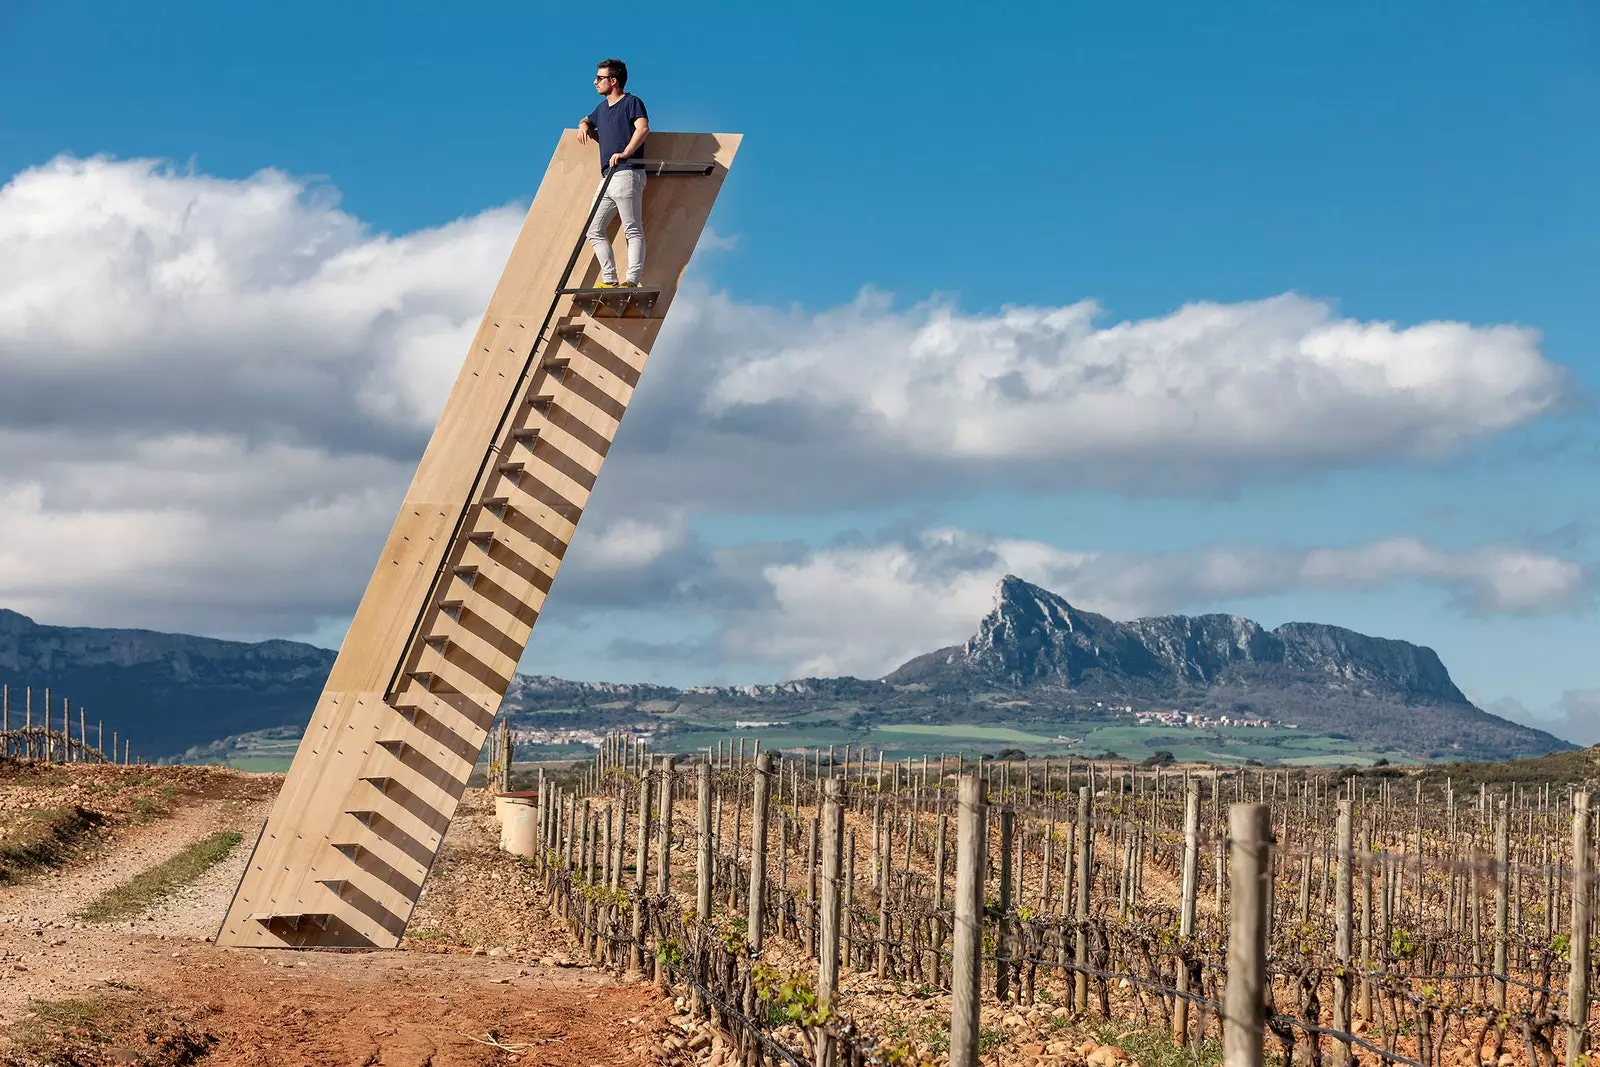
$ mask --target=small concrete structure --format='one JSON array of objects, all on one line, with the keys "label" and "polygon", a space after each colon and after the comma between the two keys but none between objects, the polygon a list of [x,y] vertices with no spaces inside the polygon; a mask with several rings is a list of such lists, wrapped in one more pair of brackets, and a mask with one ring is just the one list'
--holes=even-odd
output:
[{"label": "small concrete structure", "polygon": [[537,789],[497,794],[495,799],[496,815],[501,827],[500,848],[517,856],[531,859],[535,856],[538,794]]}]

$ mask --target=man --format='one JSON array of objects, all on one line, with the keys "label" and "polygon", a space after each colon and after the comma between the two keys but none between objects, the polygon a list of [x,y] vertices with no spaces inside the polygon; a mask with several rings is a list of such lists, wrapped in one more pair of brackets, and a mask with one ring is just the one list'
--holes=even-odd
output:
[{"label": "man", "polygon": [[[642,197],[646,179],[643,169],[629,161],[641,150],[650,128],[644,102],[625,91],[628,74],[625,63],[615,58],[600,61],[593,84],[604,100],[578,125],[579,143],[584,144],[595,138],[599,145],[604,192],[586,235],[601,269],[600,288],[638,286],[645,260],[645,243],[642,222]],[[629,256],[625,280],[619,281],[607,228],[613,216],[620,216]],[[603,181],[606,175],[610,176],[609,185]]]}]

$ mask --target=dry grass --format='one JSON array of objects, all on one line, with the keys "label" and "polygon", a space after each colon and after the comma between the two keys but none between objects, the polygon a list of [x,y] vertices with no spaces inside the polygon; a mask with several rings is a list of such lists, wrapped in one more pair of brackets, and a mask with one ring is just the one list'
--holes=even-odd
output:
[{"label": "dry grass", "polygon": [[27,871],[60,865],[69,857],[80,838],[103,821],[103,817],[78,805],[35,809],[24,812],[13,822],[0,831],[0,884],[6,884]]},{"label": "dry grass", "polygon": [[10,1045],[0,1062],[9,1067],[32,1067],[39,1064],[54,1067],[108,1067],[113,1064],[136,1064],[151,1067],[180,1067],[200,1061],[217,1041],[213,1035],[193,1029],[187,1022],[173,1019],[143,1001],[135,987],[112,983],[102,991],[78,997],[30,1002],[28,1013],[5,1033]]}]

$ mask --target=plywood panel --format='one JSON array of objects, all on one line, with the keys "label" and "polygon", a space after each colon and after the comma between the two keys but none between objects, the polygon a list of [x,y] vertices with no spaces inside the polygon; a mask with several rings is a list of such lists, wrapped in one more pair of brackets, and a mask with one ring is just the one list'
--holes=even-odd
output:
[{"label": "plywood panel", "polygon": [[[738,135],[654,133],[643,151],[652,158],[716,161],[709,177],[650,177],[644,194],[648,257],[643,283],[661,288],[650,318],[592,319],[557,291],[583,230],[598,183],[597,150],[569,131],[561,138],[376,566],[300,748],[220,930],[219,943],[268,947],[390,946],[397,943],[601,468],[641,372],[740,141]],[[583,245],[568,287],[592,285],[598,268]],[[556,336],[560,324],[583,325],[583,339]],[[506,461],[524,465],[517,478],[498,470]],[[508,509],[498,516],[484,504],[503,499]],[[624,240],[613,230],[616,253],[625,257]],[[513,432],[538,430],[531,443]]]}]

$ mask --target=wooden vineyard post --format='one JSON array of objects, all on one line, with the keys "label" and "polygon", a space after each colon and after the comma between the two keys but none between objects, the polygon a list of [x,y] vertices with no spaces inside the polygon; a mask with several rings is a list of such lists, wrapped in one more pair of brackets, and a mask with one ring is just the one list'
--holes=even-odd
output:
[{"label": "wooden vineyard post", "polygon": [[537,813],[535,850],[536,856],[536,868],[541,875],[545,875],[548,870],[548,851],[549,847],[548,828],[548,816],[550,787],[546,783],[541,769],[537,787],[536,808]]},{"label": "wooden vineyard post", "polygon": [[696,919],[703,923],[709,921],[712,911],[713,845],[711,826],[712,798],[711,764],[709,758],[698,766],[697,793],[697,874]]},{"label": "wooden vineyard post", "polygon": [[[598,869],[598,883],[601,888],[609,887],[614,876],[612,865],[614,854],[614,846],[613,835],[615,802],[607,802],[600,816],[603,820],[603,850]],[[607,923],[615,905],[608,901],[599,911],[600,923]],[[612,952],[612,944],[608,939],[603,946],[603,959],[609,963]],[[599,943],[599,925],[597,924],[595,935],[597,947]]]},{"label": "wooden vineyard post", "polygon": [[878,931],[874,972],[880,980],[887,976],[889,929],[890,871],[892,865],[891,824],[887,817],[880,820],[879,832],[881,836],[879,873],[880,879],[878,902]]},{"label": "wooden vineyard post", "polygon": [[873,889],[880,892],[884,889],[883,870],[883,847],[882,838],[883,816],[883,802],[881,791],[875,798],[873,808],[871,869]]},{"label": "wooden vineyard post", "polygon": [[[1074,987],[1074,1011],[1081,1015],[1088,1010],[1088,942],[1087,925],[1090,913],[1090,894],[1093,877],[1093,834],[1091,824],[1093,809],[1091,786],[1081,786],[1079,791],[1077,828],[1078,840],[1077,877],[1074,916],[1076,923]],[[1091,779],[1093,766],[1091,762]]]},{"label": "wooden vineyard post", "polygon": [[788,894],[788,860],[790,819],[782,809],[782,763],[774,760],[777,768],[776,777],[769,799],[769,810],[775,798],[779,807],[777,819],[778,839],[777,857],[778,861],[777,890],[775,894],[777,908],[776,925],[781,935],[785,913],[785,900]]},{"label": "wooden vineyard post", "polygon": [[[1054,830],[1053,818],[1048,818],[1042,835],[1041,854],[1041,878],[1038,910],[1040,915],[1048,915],[1050,904],[1051,871]],[[1045,776],[1048,783],[1049,764],[1046,760]],[[1045,795],[1048,803],[1049,795],[1046,791]]]},{"label": "wooden vineyard post", "polygon": [[806,950],[809,956],[816,959],[818,951],[817,940],[818,867],[819,859],[819,819],[814,815],[809,821],[808,839],[807,844],[808,854],[807,873],[807,917],[805,933]]},{"label": "wooden vineyard post", "polygon": [[[1347,799],[1337,801],[1336,832],[1335,967],[1332,1026],[1334,1030],[1348,1033],[1351,1025],[1351,968],[1353,956],[1353,891],[1351,861],[1354,850],[1353,825],[1353,801]],[[1333,1048],[1335,1067],[1349,1067],[1352,1062],[1352,1049],[1348,1040],[1338,1038]]]},{"label": "wooden vineyard post", "polygon": [[1224,1010],[1224,1067],[1262,1067],[1265,1007],[1266,954],[1268,935],[1268,899],[1271,892],[1270,871],[1271,824],[1267,806],[1260,804],[1237,804],[1230,806],[1230,913]]},{"label": "wooden vineyard post", "polygon": [[1495,935],[1493,964],[1494,980],[1494,1004],[1497,1011],[1503,1013],[1507,1007],[1508,936],[1510,872],[1509,819],[1506,799],[1498,798],[1496,808],[1495,838],[1496,858]]},{"label": "wooden vineyard post", "polygon": [[629,976],[636,980],[643,973],[643,941],[645,929],[644,901],[647,889],[648,853],[652,805],[649,770],[641,764],[639,770],[639,817],[637,827],[633,910],[631,931],[632,937],[629,960]]},{"label": "wooden vineyard post", "polygon": [[852,922],[856,865],[856,836],[854,829],[847,831],[845,850],[845,873],[843,881],[843,926],[841,932],[841,941],[845,946],[845,960],[851,967],[855,967],[854,955],[856,947]]},{"label": "wooden vineyard post", "polygon": [[[732,869],[737,872],[737,862],[742,840],[742,819],[743,809],[739,802],[739,790],[736,785],[730,805],[733,816],[733,839],[729,852],[733,859]],[[732,913],[737,907],[737,895],[738,891],[737,878],[730,876],[727,880],[727,909]],[[717,823],[717,836],[719,843],[723,840],[722,827],[722,816],[719,809],[716,819]],[[731,760],[731,742],[727,758]]]},{"label": "wooden vineyard post", "polygon": [[949,1067],[977,1067],[980,1014],[983,895],[983,858],[987,834],[985,828],[985,786],[980,773],[961,779],[958,787],[959,807],[951,988],[952,1011],[949,1038]]},{"label": "wooden vineyard post", "polygon": [[[584,883],[590,882],[592,876],[591,851],[592,838],[591,833],[591,818],[592,798],[584,796],[581,802],[578,831],[576,835],[578,851],[573,880],[575,889],[580,880]],[[593,897],[585,893],[582,898],[577,925],[581,931],[587,930]],[[578,807],[576,796],[573,804]]]},{"label": "wooden vineyard post", "polygon": [[[935,848],[934,907],[932,946],[932,965],[933,985],[936,990],[941,987],[943,955],[941,951],[945,936],[942,915],[945,902],[946,860],[946,843],[948,831],[948,814],[941,812],[938,817]],[[941,765],[941,784],[943,778]]]},{"label": "wooden vineyard post", "polygon": [[[609,831],[609,810],[604,808],[598,799],[592,799],[593,815],[587,813],[592,801],[586,799],[586,821],[589,825],[586,855],[586,888],[593,888],[602,884],[604,856],[600,851],[602,839],[601,819],[605,818],[605,829]],[[585,942],[586,949],[593,958],[599,959],[599,936],[604,914],[604,902],[597,893],[586,893],[586,914],[589,920]]]},{"label": "wooden vineyard post", "polygon": [[[675,757],[670,755],[660,757],[660,779],[659,820],[656,895],[663,900],[663,907],[671,908],[675,906],[670,899],[670,862],[675,771]],[[657,986],[663,994],[669,993],[671,967],[663,955],[658,960],[656,968]]]},{"label": "wooden vineyard post", "polygon": [[1369,1023],[1373,1020],[1373,984],[1371,976],[1373,968],[1373,892],[1374,870],[1373,826],[1371,818],[1364,816],[1362,834],[1362,862],[1361,866],[1362,898],[1360,941],[1360,959],[1362,974],[1360,985],[1359,1013],[1362,1020]]},{"label": "wooden vineyard post", "polygon": [[995,991],[997,1000],[1004,1003],[1010,996],[1011,942],[1010,931],[1011,921],[1015,812],[1009,808],[1003,808],[1000,813],[1000,852],[999,915],[997,921]]},{"label": "wooden vineyard post", "polygon": [[500,762],[499,771],[500,778],[498,787],[501,792],[509,792],[511,788],[511,774],[515,743],[511,735],[510,720],[505,718],[502,722],[501,733],[501,740],[497,750]]},{"label": "wooden vineyard post", "polygon": [[[1420,912],[1423,902],[1423,877],[1424,873],[1423,852],[1422,797],[1423,785],[1419,776],[1415,786],[1414,837],[1415,844],[1413,850],[1415,868],[1414,872],[1413,895],[1418,911],[1415,921],[1419,929],[1422,925]],[[1400,896],[1397,892],[1396,899],[1397,904]]]},{"label": "wooden vineyard post", "polygon": [[1192,779],[1187,785],[1185,798],[1184,845],[1180,883],[1179,957],[1176,976],[1178,995],[1175,999],[1173,1018],[1173,1036],[1175,1044],[1182,1048],[1187,1039],[1189,1009],[1190,969],[1186,954],[1194,931],[1198,886],[1199,817],[1200,807],[1199,782]]},{"label": "wooden vineyard post", "polygon": [[1585,789],[1573,792],[1572,839],[1572,887],[1570,943],[1570,971],[1568,996],[1567,1065],[1575,1067],[1586,1048],[1586,1032],[1588,1016],[1590,945],[1590,890],[1589,811],[1590,795]]},{"label": "wooden vineyard post", "polygon": [[658,769],[660,780],[657,808],[659,816],[657,840],[656,893],[657,897],[666,897],[670,891],[670,856],[672,840],[672,821],[675,769],[675,757],[671,755],[659,757]]},{"label": "wooden vineyard post", "polygon": [[[844,836],[844,812],[840,796],[841,782],[831,776],[823,782],[824,798],[821,819],[822,852],[821,891],[819,922],[818,989],[819,1003],[825,1008],[830,1005],[837,991],[840,966],[840,934],[842,851]],[[816,1048],[816,1067],[830,1067],[833,1058],[832,1037],[825,1034],[819,1038]]]},{"label": "wooden vineyard post", "polygon": [[613,807],[615,828],[613,840],[614,854],[611,865],[611,875],[609,887],[614,895],[620,895],[622,888],[622,873],[626,850],[626,830],[627,802],[625,788],[619,787],[617,799]]},{"label": "wooden vineyard post", "polygon": [[771,783],[772,756],[768,751],[757,758],[755,766],[749,884],[747,942],[753,954],[759,954],[763,944],[766,853],[768,813]]},{"label": "wooden vineyard post", "polygon": [[577,827],[578,798],[575,793],[569,791],[565,792],[566,805],[566,824],[564,842],[564,871],[571,873],[575,870]]}]

